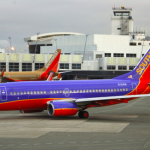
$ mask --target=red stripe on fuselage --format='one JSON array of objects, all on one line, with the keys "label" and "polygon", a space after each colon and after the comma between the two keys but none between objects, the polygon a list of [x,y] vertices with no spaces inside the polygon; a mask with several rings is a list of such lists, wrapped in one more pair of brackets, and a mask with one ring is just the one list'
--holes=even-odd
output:
[{"label": "red stripe on fuselage", "polygon": [[[47,102],[49,101],[56,100],[55,98],[49,98],[45,99],[29,99],[19,100],[8,102],[6,102],[0,103],[0,111],[16,110],[20,110],[33,109],[46,110],[47,108]],[[57,100],[62,100],[64,99],[62,98],[57,98]]]}]

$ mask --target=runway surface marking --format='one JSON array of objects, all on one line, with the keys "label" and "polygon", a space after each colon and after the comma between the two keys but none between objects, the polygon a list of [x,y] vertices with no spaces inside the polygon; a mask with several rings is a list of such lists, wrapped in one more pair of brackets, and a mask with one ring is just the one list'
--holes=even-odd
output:
[{"label": "runway surface marking", "polygon": [[[69,118],[65,119],[61,118],[56,119],[48,118],[47,119],[40,117],[39,119],[36,117],[32,116],[32,120],[31,118],[27,119],[27,116],[17,117],[19,115],[15,114],[13,115],[5,118],[1,117],[3,115],[0,115],[0,138],[37,138],[50,132],[83,132],[87,133],[92,132],[98,133],[96,132],[114,133],[118,133],[120,132],[131,123],[127,122],[121,122],[118,120],[132,117],[130,118],[136,118],[137,116],[117,115],[108,115],[96,116],[96,121],[94,121],[95,116],[92,116],[88,119],[77,119],[75,116],[74,120],[72,117],[69,121]],[[105,117],[105,120],[101,120],[101,119]],[[115,118],[114,120],[112,119]]]}]

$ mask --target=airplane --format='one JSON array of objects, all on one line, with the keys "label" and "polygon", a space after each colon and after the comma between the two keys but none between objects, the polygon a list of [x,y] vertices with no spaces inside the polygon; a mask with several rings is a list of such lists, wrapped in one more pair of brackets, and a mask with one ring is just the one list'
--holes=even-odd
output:
[{"label": "airplane", "polygon": [[52,57],[50,59],[44,67],[35,71],[31,71],[15,72],[4,72],[5,70],[4,68],[0,76],[0,78],[1,83],[4,82],[11,82],[28,81],[37,81],[46,80],[48,76],[50,71],[53,71],[54,72],[53,77],[55,78],[59,78],[60,80],[61,76],[61,73],[58,73],[58,65],[61,52],[61,50],[60,49],[56,50]]},{"label": "airplane", "polygon": [[[93,107],[100,107],[113,105],[122,103],[126,103],[137,98],[150,96],[150,52],[150,48],[142,59],[132,71],[123,75],[110,79],[93,80],[89,80],[51,81],[39,81],[41,82],[35,81],[20,82],[0,83],[0,111],[5,111],[18,110],[23,113],[28,113],[41,112],[46,109],[50,116],[72,116],[78,114],[79,118],[88,118],[89,114],[86,109]],[[50,79],[53,73],[49,75]]]}]

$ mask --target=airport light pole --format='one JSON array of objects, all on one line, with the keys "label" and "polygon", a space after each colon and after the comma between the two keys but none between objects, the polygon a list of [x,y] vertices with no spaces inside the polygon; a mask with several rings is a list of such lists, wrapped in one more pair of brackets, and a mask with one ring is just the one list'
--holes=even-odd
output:
[{"label": "airport light pole", "polygon": [[87,40],[88,34],[86,34],[85,46],[84,47],[84,52],[82,62],[82,65],[85,57],[85,52]]},{"label": "airport light pole", "polygon": [[36,46],[35,49],[35,55],[37,51],[37,44],[38,36],[40,33],[39,31],[37,34]]},{"label": "airport light pole", "polygon": [[8,47],[6,45],[7,53],[9,53]]},{"label": "airport light pole", "polygon": [[57,49],[57,39],[54,39],[54,40],[56,44],[56,51]]},{"label": "airport light pole", "polygon": [[143,41],[141,52],[140,61],[142,57],[143,48],[145,39],[144,38],[142,39]]},{"label": "airport light pole", "polygon": [[11,37],[8,37],[8,38],[10,42],[10,52],[11,50]]}]

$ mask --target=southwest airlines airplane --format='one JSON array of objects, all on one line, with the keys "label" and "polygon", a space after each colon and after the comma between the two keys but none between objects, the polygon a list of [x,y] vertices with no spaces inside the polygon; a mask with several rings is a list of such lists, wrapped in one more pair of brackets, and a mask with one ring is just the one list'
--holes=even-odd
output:
[{"label": "southwest airlines airplane", "polygon": [[84,80],[62,81],[36,81],[18,82],[4,83],[0,84],[0,111],[18,110],[21,112],[25,113],[40,112],[47,109],[49,116],[69,116],[76,115],[77,111],[80,118],[86,118],[90,115],[85,110],[91,107],[99,107],[117,104],[122,103],[128,103],[128,101],[141,97],[145,97],[150,96],[150,85],[149,87],[150,81],[150,49],[149,49],[137,66],[136,65],[135,69],[128,73],[111,79],[97,80]]}]

